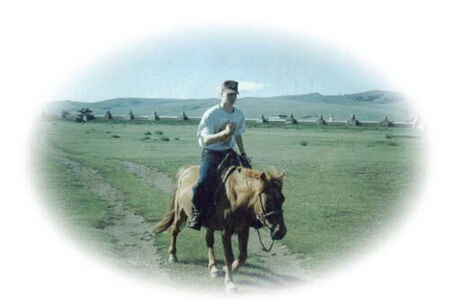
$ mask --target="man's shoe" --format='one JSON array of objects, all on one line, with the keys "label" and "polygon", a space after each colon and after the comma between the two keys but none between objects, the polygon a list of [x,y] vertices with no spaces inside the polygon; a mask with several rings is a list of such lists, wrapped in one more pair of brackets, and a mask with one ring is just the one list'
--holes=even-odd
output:
[{"label": "man's shoe", "polygon": [[192,216],[188,225],[188,227],[192,229],[197,230],[197,231],[201,229],[201,224],[200,217],[199,213],[195,213],[195,211]]}]

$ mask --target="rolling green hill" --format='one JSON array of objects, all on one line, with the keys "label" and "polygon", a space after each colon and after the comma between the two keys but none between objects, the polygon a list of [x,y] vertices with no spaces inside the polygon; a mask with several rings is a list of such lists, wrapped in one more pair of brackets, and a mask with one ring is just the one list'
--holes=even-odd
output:
[{"label": "rolling green hill", "polygon": [[[258,118],[263,114],[267,116],[274,114],[293,114],[296,119],[314,119],[321,115],[328,119],[331,115],[335,120],[346,120],[354,113],[359,120],[370,120],[377,121],[383,119],[386,114],[390,120],[398,122],[412,121],[416,114],[403,96],[396,92],[377,90],[373,90],[365,92],[341,95],[323,95],[319,93],[310,94],[267,97],[243,97],[238,99],[236,106],[245,112],[247,118]],[[49,114],[60,114],[62,110],[67,110],[71,114],[83,107],[87,107],[93,111],[95,115],[104,115],[107,109],[114,115],[126,115],[131,109],[135,115],[152,115],[155,110],[159,115],[178,116],[183,110],[188,116],[199,117],[208,108],[218,103],[219,98],[198,99],[137,98],[128,97],[130,98],[118,98],[96,102],[77,102],[68,100],[48,103],[44,111]]]}]

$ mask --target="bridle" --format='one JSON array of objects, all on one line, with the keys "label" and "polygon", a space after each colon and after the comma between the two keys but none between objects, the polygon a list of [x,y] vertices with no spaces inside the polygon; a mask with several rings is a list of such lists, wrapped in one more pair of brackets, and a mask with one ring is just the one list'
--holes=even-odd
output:
[{"label": "bridle", "polygon": [[[283,214],[283,210],[276,210],[268,212],[266,210],[263,205],[261,196],[263,192],[260,192],[258,196],[259,202],[261,207],[261,211],[260,213],[256,215],[257,219],[266,227],[270,229],[268,224],[267,223],[267,217],[275,215],[279,215]],[[262,250],[266,252],[270,252],[273,246],[275,241],[273,239],[269,248],[266,248],[263,243],[261,237],[259,230],[260,229],[256,229],[260,243],[262,247]]]},{"label": "bridle", "polygon": [[261,195],[262,195],[262,191],[258,196],[260,205],[261,207],[261,211],[260,213],[256,215],[259,221],[265,226],[269,227],[267,224],[267,217],[275,215],[283,214],[283,210],[276,210],[268,212],[267,212],[263,205]]}]

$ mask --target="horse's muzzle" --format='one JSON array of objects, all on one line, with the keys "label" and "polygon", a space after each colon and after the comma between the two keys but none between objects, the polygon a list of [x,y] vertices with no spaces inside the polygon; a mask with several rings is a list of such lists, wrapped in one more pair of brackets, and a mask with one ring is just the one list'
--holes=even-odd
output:
[{"label": "horse's muzzle", "polygon": [[287,232],[287,228],[285,227],[284,223],[281,223],[276,225],[272,228],[271,229],[271,238],[274,240],[279,240],[283,238]]}]

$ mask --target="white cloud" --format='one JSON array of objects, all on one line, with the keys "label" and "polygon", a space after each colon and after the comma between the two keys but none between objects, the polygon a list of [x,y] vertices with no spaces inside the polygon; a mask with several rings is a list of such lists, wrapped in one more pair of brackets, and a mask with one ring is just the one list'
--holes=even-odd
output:
[{"label": "white cloud", "polygon": [[263,83],[254,82],[250,82],[240,81],[239,84],[239,91],[247,91],[260,90],[270,86],[270,85]]}]

